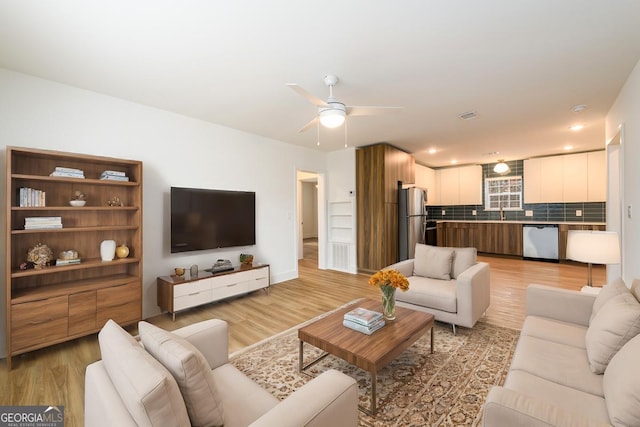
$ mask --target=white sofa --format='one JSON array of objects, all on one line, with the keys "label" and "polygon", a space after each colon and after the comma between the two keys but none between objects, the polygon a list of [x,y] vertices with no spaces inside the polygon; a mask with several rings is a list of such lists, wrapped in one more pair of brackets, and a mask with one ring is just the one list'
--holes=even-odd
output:
[{"label": "white sofa", "polygon": [[222,425],[226,427],[249,426],[333,426],[357,426],[358,420],[356,380],[335,370],[328,371],[315,378],[282,401],[275,398],[228,362],[228,333],[226,321],[214,319],[187,326],[171,333],[144,322],[138,323],[141,343],[114,322],[109,320],[98,335],[103,360],[88,365],[85,376],[85,425],[93,427],[132,426],[199,426]]},{"label": "white sofa", "polygon": [[640,307],[638,300],[638,285],[635,281],[631,292],[621,279],[604,286],[598,295],[538,285],[528,286],[526,306],[527,314],[504,386],[495,386],[490,391],[484,406],[483,425],[487,427],[496,426],[640,426],[640,369],[638,362],[640,351]]},{"label": "white sofa", "polygon": [[490,306],[490,271],[488,263],[477,261],[477,248],[464,248],[440,247],[421,244],[416,244],[415,257],[386,267],[386,269],[396,269],[409,279],[409,288],[406,292],[396,291],[395,296],[397,305],[432,313],[436,320],[452,324],[455,333],[456,325],[471,328]]}]

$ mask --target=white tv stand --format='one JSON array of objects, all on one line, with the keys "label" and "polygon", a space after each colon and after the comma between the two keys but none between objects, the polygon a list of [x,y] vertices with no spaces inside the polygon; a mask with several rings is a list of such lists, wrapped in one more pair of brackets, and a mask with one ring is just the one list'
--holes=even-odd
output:
[{"label": "white tv stand", "polygon": [[196,277],[191,277],[188,271],[184,276],[165,276],[157,278],[157,302],[161,310],[171,313],[174,321],[176,312],[186,309],[262,289],[268,294],[270,283],[270,272],[268,263],[259,265],[236,267],[231,271],[213,273],[201,270]]}]

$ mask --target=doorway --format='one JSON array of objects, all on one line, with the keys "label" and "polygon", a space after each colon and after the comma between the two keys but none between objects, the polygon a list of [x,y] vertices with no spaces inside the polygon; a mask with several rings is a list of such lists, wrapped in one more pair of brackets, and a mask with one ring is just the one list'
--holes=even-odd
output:
[{"label": "doorway", "polygon": [[323,219],[325,215],[324,202],[324,176],[318,173],[307,171],[297,171],[297,218],[298,218],[296,230],[297,234],[296,240],[297,244],[297,258],[298,262],[305,261],[308,266],[312,265],[318,268],[324,268],[324,258],[323,253],[325,245],[325,223]]}]

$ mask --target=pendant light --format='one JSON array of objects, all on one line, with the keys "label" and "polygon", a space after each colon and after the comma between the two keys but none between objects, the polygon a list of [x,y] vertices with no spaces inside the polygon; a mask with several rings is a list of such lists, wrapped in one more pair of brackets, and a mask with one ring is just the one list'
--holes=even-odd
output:
[{"label": "pendant light", "polygon": [[510,169],[509,166],[503,161],[505,160],[499,160],[497,164],[494,166],[493,170],[495,173],[502,174],[508,173]]}]

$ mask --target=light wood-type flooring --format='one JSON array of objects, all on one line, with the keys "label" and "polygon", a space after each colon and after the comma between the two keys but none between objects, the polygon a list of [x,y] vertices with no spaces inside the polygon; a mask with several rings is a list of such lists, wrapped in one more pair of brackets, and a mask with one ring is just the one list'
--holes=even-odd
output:
[{"label": "light wood-type flooring", "polygon": [[[367,285],[368,275],[357,275],[317,269],[317,245],[305,245],[304,259],[299,262],[299,278],[273,285],[268,295],[263,291],[257,291],[249,295],[189,310],[178,314],[174,323],[166,313],[146,320],[170,330],[204,319],[219,318],[228,321],[230,331],[229,344],[231,352],[252,344],[360,297],[381,298],[378,290]],[[0,405],[65,405],[65,426],[83,426],[84,370],[89,363],[101,359],[96,334],[90,336],[15,357],[12,370],[8,372],[5,361],[0,362]],[[489,262],[491,267],[491,305],[482,321],[511,328],[520,328],[525,313],[525,289],[529,283],[538,283],[578,290],[586,283],[587,269],[585,264],[559,264],[480,256],[479,260]],[[605,269],[594,267],[594,283],[601,284],[605,281]],[[136,335],[137,329],[130,326],[129,331]]]}]

